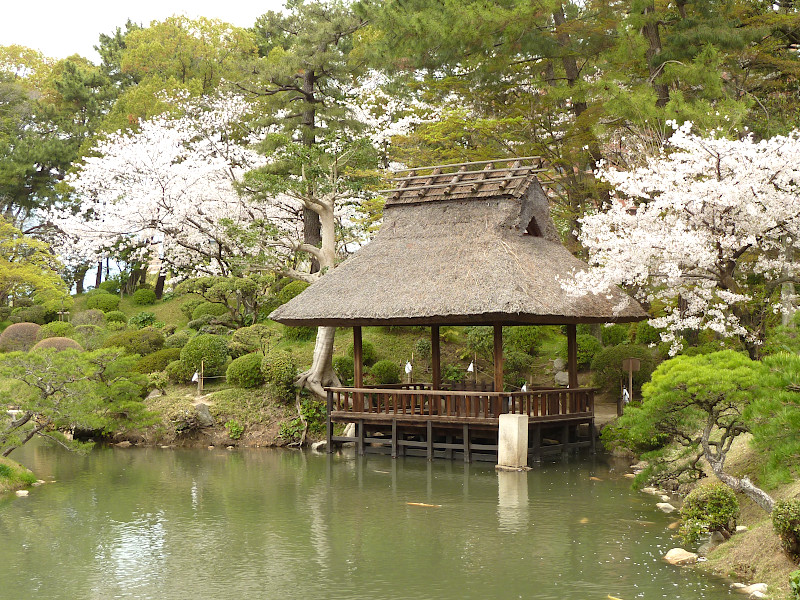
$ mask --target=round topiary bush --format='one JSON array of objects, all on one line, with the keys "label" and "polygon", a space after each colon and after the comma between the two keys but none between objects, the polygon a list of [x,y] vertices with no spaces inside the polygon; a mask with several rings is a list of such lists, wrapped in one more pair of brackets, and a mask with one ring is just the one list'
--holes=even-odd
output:
[{"label": "round topiary bush", "polygon": [[146,306],[154,304],[156,301],[156,296],[155,292],[151,289],[140,288],[135,291],[132,296],[133,304],[140,306]]},{"label": "round topiary bush", "polygon": [[140,373],[147,374],[162,371],[173,361],[179,360],[180,356],[180,349],[174,348],[165,348],[141,357],[135,366],[135,370]]},{"label": "round topiary bush", "polygon": [[37,336],[41,326],[37,324],[25,322],[9,325],[0,335],[0,351],[8,352],[19,351],[28,351],[37,343]]},{"label": "round topiary bush", "polygon": [[[577,346],[577,361],[579,369],[585,369],[589,367],[594,357],[602,348],[601,342],[593,336],[588,334],[580,334],[576,336]],[[567,360],[567,343],[564,343],[560,353],[562,359]]]},{"label": "round topiary bush", "polygon": [[773,507],[772,516],[773,529],[779,538],[781,542],[782,547],[793,560],[800,560],[800,499],[778,500]]},{"label": "round topiary bush", "polygon": [[92,310],[82,311],[74,315],[72,319],[72,324],[76,327],[80,325],[91,325],[100,326],[104,324],[106,318],[103,312],[93,308]]},{"label": "round topiary bush", "polygon": [[164,346],[167,348],[177,348],[179,349],[185,346],[191,338],[193,336],[190,332],[183,330],[176,332],[170,336],[166,337]]},{"label": "round topiary bush", "polygon": [[120,300],[118,296],[108,293],[97,293],[88,298],[86,303],[87,309],[96,309],[101,311],[104,313],[117,310],[119,306]]},{"label": "round topiary bush", "polygon": [[119,280],[114,279],[102,281],[98,287],[98,291],[99,290],[105,291],[112,294],[118,294],[120,291],[120,285]]},{"label": "round topiary bush", "polygon": [[402,370],[399,365],[389,360],[382,360],[375,363],[370,369],[370,373],[375,380],[377,384],[393,384],[400,383]]},{"label": "round topiary bush", "polygon": [[33,306],[17,308],[13,309],[10,316],[10,320],[15,323],[24,323],[22,322],[35,323],[41,325],[45,323],[47,319],[47,312],[43,306],[39,305],[33,305]]},{"label": "round topiary bush", "polygon": [[697,487],[686,497],[680,511],[683,522],[681,526],[680,533],[686,543],[695,543],[703,533],[720,532],[726,539],[735,531],[737,519],[739,515],[739,503],[733,491],[727,485],[715,482]]},{"label": "round topiary bush", "polygon": [[262,373],[261,366],[264,356],[259,352],[255,352],[237,358],[230,363],[226,371],[226,379],[227,383],[236,387],[245,388],[254,388],[264,384],[264,374]]},{"label": "round topiary bush", "polygon": [[163,348],[165,338],[161,332],[153,329],[142,329],[125,331],[108,338],[103,345],[105,347],[121,347],[129,354],[137,354],[144,356],[157,351]]},{"label": "round topiary bush", "polygon": [[[101,348],[109,334],[109,329],[94,325],[86,324],[75,327],[75,333],[72,337],[82,345],[85,350],[95,350]],[[116,323],[112,323],[111,325],[116,325]]]},{"label": "round topiary bush", "polygon": [[181,361],[182,360],[177,360],[170,362],[164,370],[171,382],[176,383],[190,383],[195,371],[195,370]]},{"label": "round topiary bush", "polygon": [[[377,359],[377,354],[373,345],[367,341],[362,341],[362,361],[365,366],[370,366],[374,365]],[[348,346],[348,356],[354,357],[354,347],[352,343]]]},{"label": "round topiary bush", "polygon": [[58,351],[61,351],[69,349],[73,349],[83,351],[83,347],[73,339],[64,337],[51,337],[42,340],[34,345],[31,349],[32,352],[44,349],[54,349]]},{"label": "round topiary bush", "polygon": [[285,351],[275,349],[268,353],[262,360],[261,369],[270,392],[277,400],[282,400],[288,402],[294,398],[294,383],[297,373],[297,369],[293,358],[291,354]]},{"label": "round topiary bush", "polygon": [[647,345],[647,346],[661,343],[660,330],[655,327],[644,321],[637,324],[634,339],[637,344]]},{"label": "round topiary bush", "polygon": [[309,283],[297,280],[299,281],[293,281],[284,286],[277,294],[277,299],[281,305],[286,303],[298,295],[310,285]]},{"label": "round topiary bush", "polygon": [[196,320],[207,315],[214,317],[220,317],[229,313],[228,308],[222,304],[209,302],[203,302],[194,308],[191,315],[191,320]]},{"label": "round topiary bush", "polygon": [[228,357],[226,339],[210,334],[201,334],[194,337],[181,349],[180,360],[195,371],[199,371],[202,366],[204,376],[216,376],[224,373]]},{"label": "round topiary bush", "polygon": [[629,339],[629,327],[621,324],[613,324],[601,328],[602,345],[607,346],[614,346],[626,343]]},{"label": "round topiary bush", "polygon": [[204,299],[197,297],[192,297],[182,303],[180,309],[182,313],[188,320],[192,320],[192,314],[195,308],[204,303],[205,301]]},{"label": "round topiary bush", "polygon": [[536,326],[516,326],[503,328],[503,339],[504,347],[509,351],[523,352],[531,356],[535,356],[539,349],[542,339],[542,330]]},{"label": "round topiary bush", "polygon": [[264,324],[257,323],[248,327],[244,327],[239,329],[234,332],[229,345],[229,353],[235,358],[258,351],[264,351],[268,348],[270,339],[275,335],[275,330]]},{"label": "round topiary bush", "polygon": [[128,318],[122,311],[110,311],[104,315],[107,323],[112,323],[110,322],[126,323],[127,325]]},{"label": "round topiary bush", "polygon": [[75,332],[75,328],[71,323],[63,321],[53,321],[53,322],[43,325],[39,330],[37,334],[37,342],[47,338],[56,337],[71,337]]},{"label": "round topiary bush", "polygon": [[614,392],[619,393],[620,380],[624,381],[626,388],[628,380],[628,372],[623,370],[622,361],[626,358],[638,358],[640,362],[640,370],[633,373],[634,390],[640,390],[643,383],[649,381],[657,362],[651,349],[645,346],[632,344],[621,344],[616,346],[605,348],[596,354],[591,363],[591,369],[593,373],[593,383],[595,387]]},{"label": "round topiary bush", "polygon": [[332,360],[332,365],[335,372],[343,384],[345,384],[353,381],[354,377],[354,361],[352,357],[348,356],[334,356]]}]

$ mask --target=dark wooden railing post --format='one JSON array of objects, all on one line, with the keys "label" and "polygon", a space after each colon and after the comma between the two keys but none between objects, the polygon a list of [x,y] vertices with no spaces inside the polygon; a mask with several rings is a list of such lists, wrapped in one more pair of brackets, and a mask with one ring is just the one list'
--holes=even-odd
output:
[{"label": "dark wooden railing post", "polygon": [[502,334],[502,325],[495,323],[494,328],[494,391],[499,394],[496,398],[496,405],[494,408],[494,417],[498,417],[501,412],[501,400],[500,395],[503,391],[503,361]]},{"label": "dark wooden railing post", "polygon": [[[578,382],[577,347],[577,328],[575,324],[569,324],[567,328],[568,358],[567,364],[568,374],[568,388],[573,389],[579,387]],[[568,397],[567,406],[562,408],[563,413],[568,413],[575,410],[576,398],[574,392],[570,392]]]},{"label": "dark wooden railing post", "polygon": [[[359,326],[353,326],[353,333],[354,355],[354,387],[358,389],[363,388],[363,364],[362,341],[362,328]],[[363,393],[355,393],[353,410],[357,412],[363,412]]]}]

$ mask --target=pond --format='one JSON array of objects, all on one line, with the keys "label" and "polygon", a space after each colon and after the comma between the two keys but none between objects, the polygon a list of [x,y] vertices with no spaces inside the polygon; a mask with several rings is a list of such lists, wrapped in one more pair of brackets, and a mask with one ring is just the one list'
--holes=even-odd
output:
[{"label": "pond", "polygon": [[0,597],[64,599],[306,598],[377,599],[591,599],[622,598],[718,599],[732,597],[725,582],[665,564],[660,558],[676,543],[668,526],[675,519],[656,510],[654,497],[632,491],[621,466],[600,457],[572,458],[543,463],[527,473],[496,473],[492,465],[378,456],[320,455],[288,450],[231,450],[99,448],[82,457],[43,444],[24,448],[15,457],[51,483],[32,489],[27,499],[8,495],[0,500]]}]

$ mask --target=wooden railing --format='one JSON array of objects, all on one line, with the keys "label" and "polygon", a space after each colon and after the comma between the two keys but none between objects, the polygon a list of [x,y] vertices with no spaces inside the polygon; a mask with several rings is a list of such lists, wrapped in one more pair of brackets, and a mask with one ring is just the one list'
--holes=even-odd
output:
[{"label": "wooden railing", "polygon": [[[531,417],[567,417],[571,415],[594,414],[594,388],[558,389],[538,389],[520,392],[447,391],[443,390],[384,388],[328,388],[328,412],[371,414],[377,416],[494,419],[505,413],[525,414]],[[423,386],[426,384],[410,384],[416,386]]]}]

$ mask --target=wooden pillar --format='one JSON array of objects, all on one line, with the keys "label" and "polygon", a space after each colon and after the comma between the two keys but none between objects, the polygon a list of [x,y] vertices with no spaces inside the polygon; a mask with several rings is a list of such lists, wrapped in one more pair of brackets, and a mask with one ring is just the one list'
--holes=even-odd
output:
[{"label": "wooden pillar", "polygon": [[[354,388],[363,388],[363,364],[362,341],[362,328],[359,326],[353,326],[353,333],[354,355]],[[353,410],[357,412],[363,412],[363,394],[356,392],[354,395],[354,403]]]},{"label": "wooden pillar", "polygon": [[431,354],[432,382],[432,390],[441,390],[441,373],[440,350],[440,330],[438,325],[431,325]]},{"label": "wooden pillar", "polygon": [[[502,329],[502,325],[496,323],[494,326],[494,392],[503,392],[503,366]],[[500,399],[498,396],[494,410],[494,417],[498,417],[501,412],[501,404]]]},{"label": "wooden pillar", "polygon": [[577,329],[575,324],[569,324],[567,328],[568,358],[567,364],[568,376],[568,388],[578,388],[577,348],[577,336],[576,331]]}]

